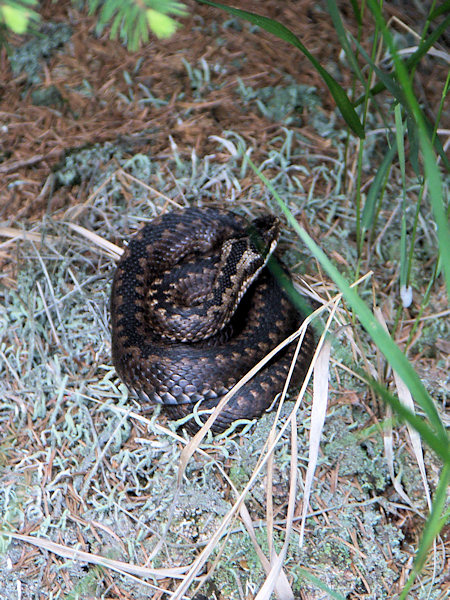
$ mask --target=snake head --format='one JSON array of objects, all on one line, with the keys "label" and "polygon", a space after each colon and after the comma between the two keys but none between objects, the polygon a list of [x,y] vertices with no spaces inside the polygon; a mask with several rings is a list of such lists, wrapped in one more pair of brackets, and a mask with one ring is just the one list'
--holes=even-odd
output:
[{"label": "snake head", "polygon": [[264,215],[253,220],[249,226],[248,233],[251,243],[263,258],[265,264],[275,249],[280,235],[280,222],[278,218],[272,215]]}]

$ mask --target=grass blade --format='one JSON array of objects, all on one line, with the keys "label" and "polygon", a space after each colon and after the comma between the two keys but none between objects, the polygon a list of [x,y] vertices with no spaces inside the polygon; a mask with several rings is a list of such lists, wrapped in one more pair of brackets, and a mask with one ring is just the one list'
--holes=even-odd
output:
[{"label": "grass blade", "polygon": [[[391,366],[396,370],[408,387],[413,397],[426,414],[430,422],[432,436],[436,436],[440,443],[448,447],[448,437],[432,399],[406,357],[389,335],[385,331],[364,302],[331,262],[322,250],[298,223],[277,193],[270,181],[266,178],[247,156],[246,159],[254,171],[267,187],[274,197],[287,218],[289,223],[338,287],[365,329],[382,352]],[[436,445],[433,437],[432,442]]]},{"label": "grass blade", "polygon": [[336,81],[321,65],[317,59],[313,56],[292,31],[280,23],[272,19],[260,15],[207,0],[197,0],[198,2],[219,8],[233,15],[247,20],[283,40],[298,48],[313,65],[325,82],[337,105],[343,117],[349,126],[356,135],[361,138],[365,137],[364,129],[356,112],[342,87]]},{"label": "grass blade", "polygon": [[345,30],[335,0],[326,0],[327,7],[337,34],[340,43],[345,53],[347,59],[353,71],[357,76],[360,81],[364,83],[364,78],[359,67],[358,63],[349,43],[347,35]]},{"label": "grass blade", "polygon": [[379,7],[375,0],[368,0],[368,5],[373,14],[377,24],[390,51],[394,62],[397,78],[402,87],[408,110],[412,115],[417,125],[420,145],[423,157],[425,173],[429,188],[430,199],[437,228],[440,252],[440,258],[445,276],[448,297],[450,300],[450,227],[444,207],[443,189],[441,177],[434,153],[427,124],[413,91],[411,80],[404,64],[398,54],[392,37],[383,18]]},{"label": "grass blade", "polygon": [[434,434],[426,422],[401,403],[397,397],[392,394],[383,386],[377,381],[370,377],[362,371],[360,374],[382,399],[386,404],[390,405],[398,416],[412,426],[420,435],[423,439],[445,463],[450,463],[450,451],[448,442],[448,438],[444,440]]},{"label": "grass blade", "polygon": [[430,547],[448,520],[449,514],[449,510],[444,516],[443,512],[447,499],[447,489],[450,483],[450,462],[447,461],[442,470],[438,484],[434,496],[432,509],[427,519],[415,559],[413,569],[400,595],[399,600],[404,600],[407,596],[416,578],[420,573],[426,561]]},{"label": "grass blade", "polygon": [[[403,87],[398,85],[396,81],[391,75],[389,75],[379,68],[357,40],[353,38],[354,42],[357,46],[362,55],[367,62],[376,73],[383,85],[382,89],[388,89],[391,93],[410,115],[410,108]],[[450,163],[443,148],[439,138],[436,136],[434,140],[434,145],[447,169],[450,169]],[[424,123],[425,130],[430,132],[430,137],[433,130],[423,114],[422,115],[422,119]],[[360,102],[359,100],[355,104],[356,107]],[[373,87],[369,93],[372,94]]]},{"label": "grass blade", "polygon": [[400,104],[405,105],[406,101],[403,90],[397,83],[392,76],[381,69],[378,66],[372,59],[359,42],[354,37],[353,40],[359,51],[365,60],[375,72],[378,77],[385,87]]},{"label": "grass blade", "polygon": [[363,233],[362,237],[364,236],[364,232],[368,230],[370,226],[373,226],[373,222],[376,202],[380,195],[380,191],[387,176],[392,163],[397,153],[397,143],[394,141],[378,169],[368,192],[362,215],[362,227]]},{"label": "grass blade", "polygon": [[[408,71],[412,71],[422,58],[426,55],[428,51],[441,35],[447,30],[450,25],[450,14],[443,22],[436,27],[436,28],[426,39],[422,40],[417,49],[406,61],[406,67]],[[370,89],[371,96],[374,96],[381,92],[386,88],[383,82],[379,82]],[[364,93],[355,103],[356,106],[364,102],[365,96]]]},{"label": "grass blade", "polygon": [[298,570],[305,579],[309,581],[317,587],[328,594],[331,599],[336,600],[346,600],[346,597],[335,591],[330,588],[317,577],[315,576],[307,570],[303,568],[298,568]]}]

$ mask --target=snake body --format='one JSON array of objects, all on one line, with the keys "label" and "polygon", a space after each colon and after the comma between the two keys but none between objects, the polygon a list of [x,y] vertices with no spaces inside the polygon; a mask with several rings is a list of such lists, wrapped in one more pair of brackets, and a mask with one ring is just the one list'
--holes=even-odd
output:
[{"label": "snake body", "polygon": [[[170,212],[154,219],[143,227],[132,237],[117,266],[114,276],[111,295],[112,357],[117,372],[127,387],[135,393],[144,405],[162,403],[171,418],[182,418],[192,413],[194,405],[198,404],[200,417],[203,422],[222,397],[259,361],[278,344],[297,329],[304,317],[291,303],[283,290],[265,265],[275,242],[270,238],[277,222],[271,217],[260,218],[250,224],[246,219],[229,211],[207,208],[189,208],[179,212]],[[272,360],[233,396],[213,425],[213,432],[223,431],[236,419],[259,417],[271,404],[276,394],[280,392],[289,369],[294,349],[291,345]],[[293,384],[301,381],[310,362],[314,347],[314,336],[308,327],[293,377]],[[192,419],[186,425],[193,432],[200,426]]]}]

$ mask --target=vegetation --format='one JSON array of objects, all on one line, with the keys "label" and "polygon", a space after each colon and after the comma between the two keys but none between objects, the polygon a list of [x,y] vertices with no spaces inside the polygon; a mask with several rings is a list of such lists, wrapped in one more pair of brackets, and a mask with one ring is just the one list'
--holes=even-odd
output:
[{"label": "vegetation", "polygon": [[[367,359],[352,370],[359,383],[387,404],[382,434],[388,437],[394,426],[406,421],[419,466],[423,465],[422,450],[416,431],[439,467],[439,475],[412,568],[399,596],[405,599],[433,550],[433,544],[449,517],[445,494],[450,482],[449,439],[438,404],[410,358],[417,342],[414,335],[433,296],[445,289],[450,298],[450,238],[447,188],[449,163],[440,138],[441,120],[450,80],[448,75],[434,120],[425,114],[415,94],[415,72],[450,23],[448,3],[432,4],[423,29],[413,47],[399,48],[378,2],[350,3],[359,29],[355,37],[346,30],[335,1],[326,2],[354,83],[346,91],[288,27],[270,19],[214,2],[198,0],[248,22],[288,43],[315,66],[347,125],[342,144],[342,185],[349,199],[349,227],[355,234],[353,261],[347,261],[346,270],[330,258],[292,214],[291,189],[298,189],[291,160],[288,129],[282,149],[261,165],[250,159],[250,149],[238,135],[220,140],[232,155],[224,169],[207,161],[186,163],[174,152],[174,191],[183,190],[189,200],[189,188],[203,189],[206,181],[217,181],[253,172],[257,175],[268,196],[285,215],[288,224],[334,284],[331,294],[342,294],[348,309],[348,321],[358,332],[360,348],[369,347],[386,361],[378,369],[371,368]],[[68,155],[55,176],[60,185],[72,185],[79,178],[92,178],[96,187],[107,190],[95,206],[99,214],[109,214],[109,198],[119,198],[122,193],[115,169],[118,163],[122,178],[128,174],[133,197],[144,197],[155,173],[161,183],[165,175],[148,158],[137,154],[130,160],[124,160],[122,149],[104,145]],[[100,26],[111,25],[111,37],[120,37],[132,51],[147,41],[150,29],[161,38],[173,33],[177,25],[171,16],[183,16],[184,9],[180,2],[87,1],[90,12],[98,12]],[[370,432],[344,434],[337,426],[335,431],[324,429],[325,458],[333,467],[344,447],[358,448],[343,462],[347,473],[359,474],[362,488],[370,484],[381,494],[391,476],[376,463],[382,447],[371,448]],[[388,333],[378,307],[381,301],[378,289],[358,280],[362,274],[377,268],[377,241],[384,230],[383,215],[389,206],[394,178],[400,182],[398,225],[385,252],[396,266],[392,276],[393,323]],[[296,119],[295,109],[301,101],[318,103],[314,93],[300,88],[295,81],[287,81],[285,86],[255,90],[241,84],[237,93],[271,119]],[[128,456],[119,445],[130,433],[122,422],[108,425],[115,461],[127,476],[130,462],[135,465],[136,496],[144,491],[138,488],[154,465],[146,448]],[[0,14],[4,26],[19,34],[38,22],[35,0],[17,2],[0,0]],[[256,450],[243,461],[242,454],[231,445],[222,447],[223,457],[235,457],[231,477],[244,498],[255,469],[262,469]],[[301,561],[300,538],[295,532],[290,540],[288,523],[285,538],[278,531],[273,536],[275,549],[261,542],[266,555],[283,557],[284,544],[292,543],[290,555]],[[351,562],[346,552],[350,539],[340,545],[333,539],[315,551],[343,569]],[[379,567],[382,559],[370,545],[380,530],[376,514],[367,509],[365,554]],[[29,324],[26,307],[11,293],[5,322],[20,324],[24,337]],[[300,568],[294,576],[324,589],[333,597],[343,597],[331,589],[341,584],[337,573],[332,573],[330,586]],[[202,86],[210,84],[208,68],[200,70],[184,63],[200,99]],[[45,301],[33,295],[34,273],[25,271],[22,286],[40,314],[44,314]],[[7,515],[12,530],[19,524],[24,490],[11,501]],[[289,461],[286,457],[286,424],[276,439],[281,445],[276,456],[283,466],[283,475],[289,477]],[[86,423],[70,421],[70,410],[65,415],[68,438],[82,437]],[[394,343],[411,306],[414,321],[406,342]],[[55,416],[66,384],[56,356],[52,358],[52,372],[58,374],[61,396],[56,401]],[[260,557],[248,540],[243,557],[254,570]],[[379,159],[368,186],[364,188],[366,156]],[[222,554],[229,563],[237,560],[239,544],[231,545]],[[167,447],[155,445],[153,459],[167,461]],[[85,278],[91,277],[101,295],[104,286],[87,264]],[[97,169],[93,154],[111,162],[109,171]],[[113,396],[110,371],[98,386]],[[220,555],[218,544],[202,552],[203,560]],[[86,300],[81,315],[74,313],[84,327],[90,318]],[[270,596],[275,580],[269,576],[260,598]],[[369,50],[363,40],[369,22],[374,32]],[[188,474],[201,480],[205,473],[190,463]],[[70,279],[57,290],[57,297],[70,293]],[[66,340],[74,355],[82,355],[73,338]],[[385,124],[374,143],[373,122]],[[38,387],[48,369],[44,369],[29,385]],[[180,598],[197,572],[176,590]],[[312,519],[309,525],[315,538],[321,536]],[[229,507],[219,506],[216,514],[222,518]],[[349,523],[361,518],[352,514],[342,516]],[[147,508],[151,511],[159,510],[150,497]],[[168,100],[147,96],[147,101],[164,103]],[[216,490],[208,487],[208,498],[216,498]],[[35,409],[36,419],[44,408],[37,403]],[[74,411],[81,393],[69,404]],[[383,565],[383,576],[390,577],[387,565]],[[75,291],[83,296],[80,284],[76,282]],[[336,413],[344,424],[349,416]],[[371,152],[371,143],[384,151]],[[428,485],[424,482],[424,497],[428,498]],[[341,210],[336,201],[330,212]],[[86,339],[92,334],[93,326],[86,331]],[[270,464],[270,451],[263,458]],[[293,449],[301,444],[291,439]],[[424,249],[423,236],[430,241]],[[91,585],[92,573],[84,584]],[[392,546],[400,545],[400,535]],[[277,177],[267,174],[272,168]],[[92,372],[89,364],[85,376]]]},{"label": "vegetation", "polygon": [[[148,41],[150,32],[154,33],[158,38],[166,38],[171,36],[180,25],[169,15],[180,16],[187,14],[184,4],[175,0],[87,0],[86,3],[91,14],[98,13],[98,26],[102,27],[107,24],[111,26],[111,39],[119,38],[127,43],[129,50],[135,50],[142,44]],[[23,34],[39,21],[38,0],[0,0],[0,32],[3,27],[3,36],[6,28],[18,34]],[[73,4],[78,6],[82,5],[82,0],[72,0]]]}]

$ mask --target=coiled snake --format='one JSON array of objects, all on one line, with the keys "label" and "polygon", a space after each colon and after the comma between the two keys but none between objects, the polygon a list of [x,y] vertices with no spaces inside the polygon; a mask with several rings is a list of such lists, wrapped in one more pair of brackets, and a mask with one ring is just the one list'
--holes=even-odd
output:
[{"label": "coiled snake", "polygon": [[[190,414],[198,401],[201,420],[205,421],[204,409],[213,409],[228,390],[273,348],[298,328],[304,318],[292,304],[265,264],[278,239],[278,220],[268,216],[257,219],[250,224],[246,219],[232,212],[210,208],[189,208],[179,212],[171,212],[156,218],[146,225],[131,239],[118,264],[114,277],[111,296],[112,356],[117,373],[130,390],[134,391],[144,404],[162,403],[171,418],[180,418]],[[258,417],[271,405],[277,393],[281,390],[290,365],[294,349],[292,344],[260,371],[232,397],[213,425],[213,432],[221,432],[237,419]],[[301,381],[310,362],[314,347],[313,332],[308,328],[294,373],[293,384]],[[186,427],[192,432],[200,426],[191,418]]]}]

